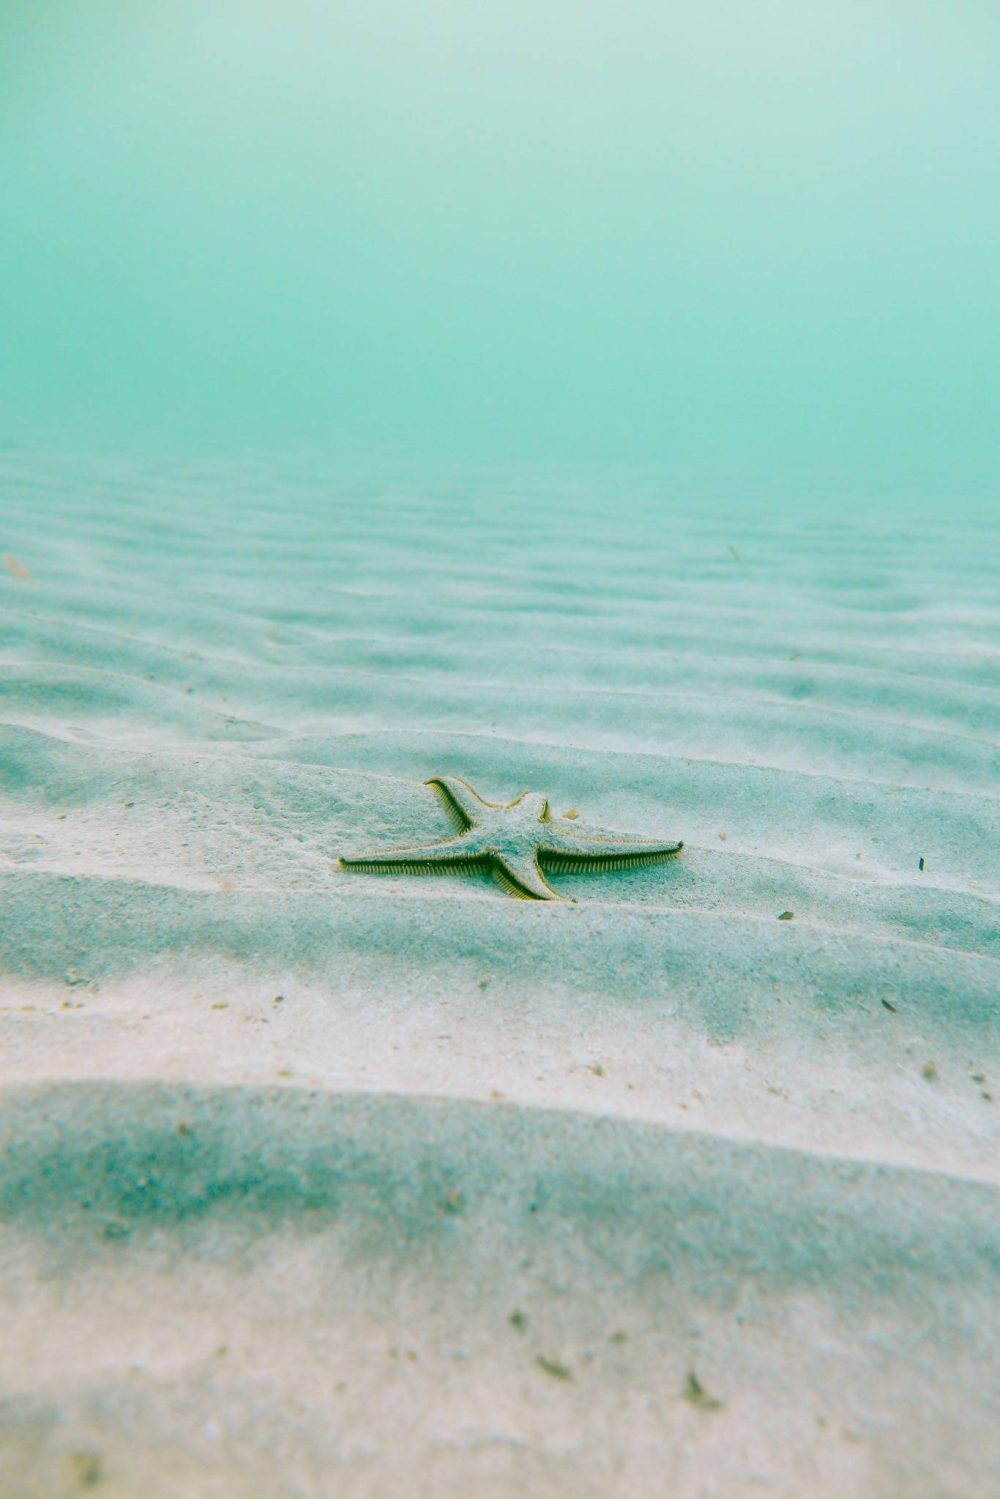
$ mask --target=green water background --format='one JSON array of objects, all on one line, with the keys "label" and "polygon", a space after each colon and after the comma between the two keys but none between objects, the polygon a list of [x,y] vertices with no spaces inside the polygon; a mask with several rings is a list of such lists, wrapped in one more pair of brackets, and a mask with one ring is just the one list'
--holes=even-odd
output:
[{"label": "green water background", "polygon": [[109,446],[150,443],[223,452],[311,445],[342,459],[422,463],[646,466],[698,486],[845,496],[902,496],[912,506],[995,505],[1000,471],[1000,7],[988,0],[433,0],[2,0],[0,33],[0,437]]}]

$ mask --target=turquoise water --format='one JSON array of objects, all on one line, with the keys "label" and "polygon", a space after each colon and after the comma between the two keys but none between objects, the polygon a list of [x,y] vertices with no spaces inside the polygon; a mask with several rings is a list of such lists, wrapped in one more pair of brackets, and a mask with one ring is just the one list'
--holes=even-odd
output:
[{"label": "turquoise water", "polygon": [[867,496],[908,495],[925,504],[995,501],[1000,444],[996,410],[1000,337],[1000,200],[991,186],[1000,154],[1000,11],[988,2],[831,0],[539,3],[406,5],[400,0],[174,0],[170,1],[6,0],[0,15],[0,327],[0,418],[7,437],[231,452],[308,442],[335,455],[443,462],[642,463],[700,483],[805,491],[816,482]]},{"label": "turquoise water", "polygon": [[[0,7],[0,1484],[1,1498],[296,1499],[706,1499],[981,1499],[1000,1472],[995,1370],[1000,1328],[998,469],[1000,10],[979,0],[898,3],[399,0],[5,0]],[[451,829],[429,777],[460,776],[496,803],[533,789],[577,835],[685,843],[676,859],[632,868],[558,870],[560,902],[516,900],[484,871],[367,873],[342,862],[361,848],[434,843]]]}]

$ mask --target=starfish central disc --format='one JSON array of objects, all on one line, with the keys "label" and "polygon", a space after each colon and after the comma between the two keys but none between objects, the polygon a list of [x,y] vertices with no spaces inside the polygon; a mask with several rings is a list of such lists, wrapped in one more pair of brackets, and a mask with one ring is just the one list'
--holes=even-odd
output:
[{"label": "starfish central disc", "polygon": [[459,830],[451,836],[423,845],[371,849],[338,858],[341,868],[372,872],[443,872],[476,869],[490,870],[509,892],[524,899],[563,899],[547,880],[542,870],[610,869],[653,862],[673,856],[684,846],[681,842],[667,843],[620,835],[589,834],[578,830],[568,819],[553,817],[547,798],[527,790],[507,804],[485,801],[467,782],[456,776],[437,776],[426,782],[440,795]]}]

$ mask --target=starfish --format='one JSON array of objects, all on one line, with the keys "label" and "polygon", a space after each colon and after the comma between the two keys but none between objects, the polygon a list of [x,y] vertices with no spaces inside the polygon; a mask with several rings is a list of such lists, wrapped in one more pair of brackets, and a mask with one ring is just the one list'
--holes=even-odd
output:
[{"label": "starfish", "polygon": [[488,868],[510,893],[523,899],[564,899],[546,880],[540,865],[568,870],[585,868],[608,869],[653,862],[680,852],[683,843],[665,843],[627,836],[614,837],[584,834],[573,828],[568,818],[554,818],[546,797],[527,790],[507,804],[485,801],[466,781],[454,776],[437,776],[425,782],[440,794],[459,830],[452,836],[423,845],[374,849],[340,857],[337,862],[341,868],[373,872],[447,872]]}]

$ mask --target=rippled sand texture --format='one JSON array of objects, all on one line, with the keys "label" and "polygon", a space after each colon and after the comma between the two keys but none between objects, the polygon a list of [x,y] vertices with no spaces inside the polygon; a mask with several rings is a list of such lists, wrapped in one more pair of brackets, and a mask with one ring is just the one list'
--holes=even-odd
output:
[{"label": "rippled sand texture", "polygon": [[[1000,1493],[1000,1053],[1000,547],[988,527],[799,519],[723,521],[679,512],[651,487],[330,481],[309,472],[79,465],[9,450],[0,456],[0,1023],[0,1496],[7,1499],[80,1494],[307,1499],[317,1496],[638,1496],[985,1496]],[[338,872],[338,852],[438,837],[449,825],[426,776],[457,773],[495,800],[537,788],[587,828],[685,840],[679,860],[636,870],[552,876],[573,905],[514,901],[482,875],[427,878]]]}]

